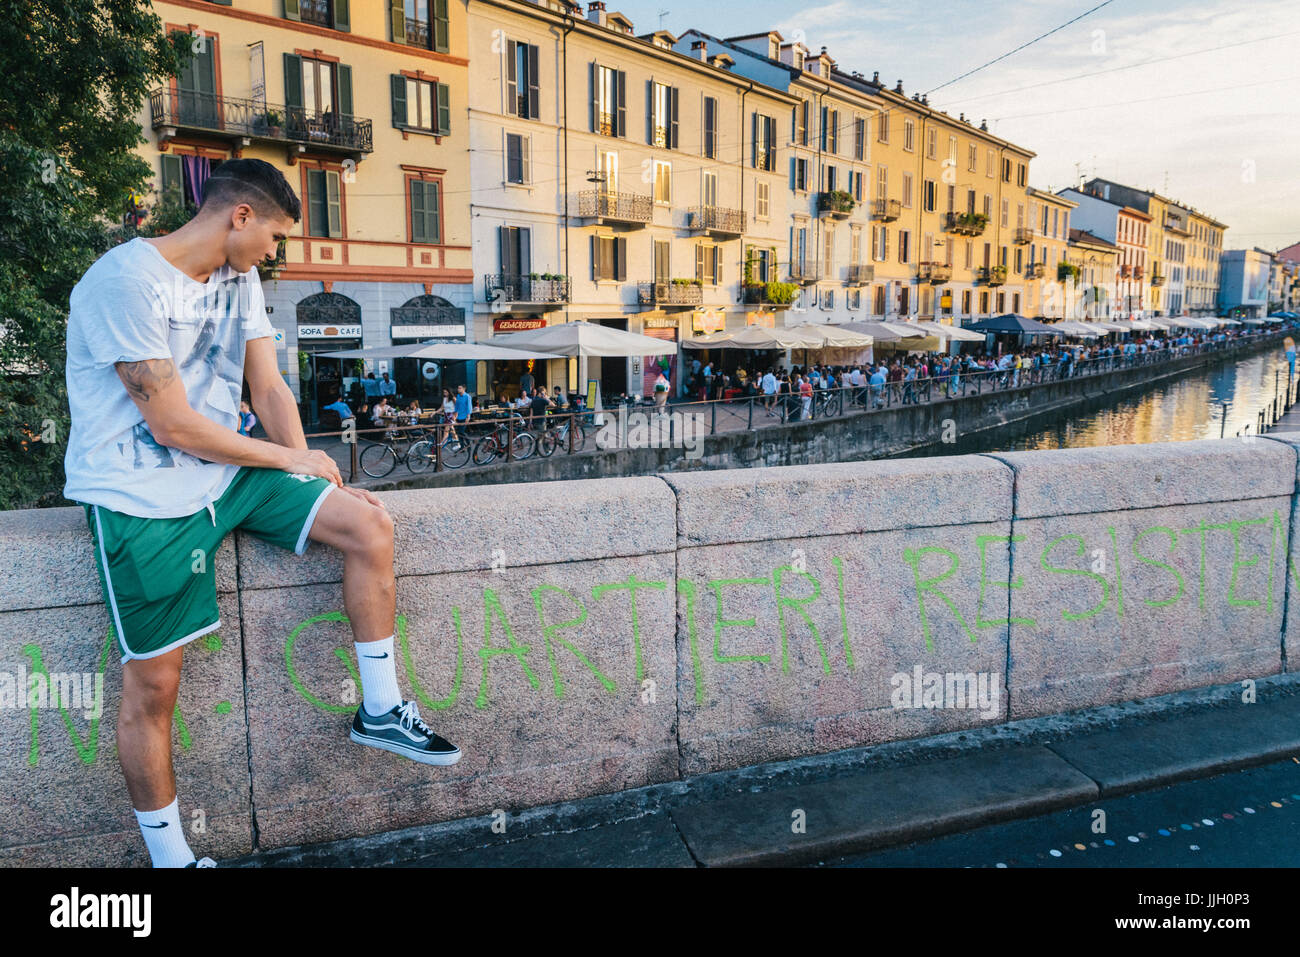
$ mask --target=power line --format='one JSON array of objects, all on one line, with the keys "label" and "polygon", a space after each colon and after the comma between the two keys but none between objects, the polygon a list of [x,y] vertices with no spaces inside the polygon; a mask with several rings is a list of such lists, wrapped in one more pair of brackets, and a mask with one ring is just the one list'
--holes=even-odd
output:
[{"label": "power line", "polygon": [[1008,52],[932,89],[925,94],[927,96],[931,93],[957,82],[1009,57],[1043,39],[1086,17],[1109,4],[1114,0],[1105,0],[1103,2],[1055,28],[1036,37]]},{"label": "power line", "polygon": [[1111,109],[1122,106],[1139,104],[1181,97],[1231,91],[1259,86],[1300,80],[1300,75],[1232,86],[1220,86],[1212,88],[1134,100],[1096,104],[1070,108],[1061,108],[1035,113],[1018,114],[997,118],[1002,120],[1026,118],[1097,109]]}]

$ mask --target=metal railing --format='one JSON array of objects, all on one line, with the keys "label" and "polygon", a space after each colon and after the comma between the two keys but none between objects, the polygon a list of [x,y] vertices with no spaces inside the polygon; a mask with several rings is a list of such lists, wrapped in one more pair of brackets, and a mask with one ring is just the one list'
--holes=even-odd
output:
[{"label": "metal railing", "polygon": [[745,217],[741,210],[710,205],[691,207],[689,211],[689,228],[739,235],[743,233]]},{"label": "metal railing", "polygon": [[807,284],[819,281],[821,277],[819,265],[806,262],[792,262],[789,267],[789,277],[791,282]]},{"label": "metal railing", "polygon": [[356,152],[373,152],[373,120],[348,114],[265,103],[257,100],[186,91],[173,92],[168,89],[156,89],[150,93],[151,125],[155,130],[167,126],[225,134],[229,136],[293,142]]},{"label": "metal railing", "polygon": [[917,280],[933,283],[940,283],[949,281],[952,276],[952,266],[939,262],[919,262]]},{"label": "metal railing", "polygon": [[944,218],[944,231],[962,235],[977,236],[982,234],[987,225],[987,218],[980,214],[965,212],[947,212]]},{"label": "metal railing", "polygon": [[615,220],[631,223],[649,223],[651,218],[652,204],[650,195],[600,190],[587,190],[579,193],[578,216],[582,218],[598,218]]},{"label": "metal railing", "polygon": [[901,214],[901,205],[900,201],[894,200],[884,200],[878,199],[873,202],[873,218],[887,222],[897,220]]},{"label": "metal railing", "polygon": [[1018,245],[1022,245],[1031,243],[1034,237],[1034,233],[1032,229],[1027,227],[1017,227],[1014,233],[1013,242]]},{"label": "metal railing", "polygon": [[[830,389],[815,389],[811,397],[785,393],[710,399],[686,399],[665,407],[664,412],[697,415],[707,422],[709,436],[724,431],[743,429],[751,431],[767,417],[777,418],[780,424],[874,413],[902,406],[927,404],[1034,387],[1130,369],[1156,366],[1187,357],[1211,353],[1232,354],[1294,332],[1290,327],[1275,331],[1243,333],[1231,339],[1188,346],[1168,345],[1141,353],[1064,361],[1064,354],[1053,357],[1051,362],[1020,369],[980,369],[860,386],[840,384]],[[358,474],[358,441],[362,448],[407,431],[420,431],[438,450],[428,458],[429,470],[444,471],[440,456],[451,424],[441,422],[416,426],[393,426],[345,432],[319,432],[308,434],[306,438],[338,438],[353,435],[373,438],[341,442],[350,461],[350,483]],[[525,415],[525,430],[537,437],[542,429],[558,428],[556,447],[572,454],[599,449],[590,432],[597,410],[548,412],[542,421]],[[521,422],[516,416],[494,411],[454,424],[457,434],[474,446],[499,428],[509,439],[496,457],[510,463],[518,458],[512,452]],[[1257,416],[1261,431],[1279,419],[1284,409],[1296,401],[1299,379]],[[670,413],[667,420],[669,440],[679,439],[678,423]],[[656,412],[650,401],[627,403],[633,411]],[[563,427],[576,422],[587,431],[575,442],[576,429]],[[605,416],[617,416],[619,404],[601,410]]]},{"label": "metal railing", "polygon": [[1000,266],[986,266],[980,267],[977,271],[977,281],[992,286],[997,286],[1005,283],[1007,276],[1007,267],[999,265]]},{"label": "metal railing", "polygon": [[874,264],[851,264],[848,268],[847,285],[861,285],[874,281],[875,273],[875,268]]},{"label": "metal railing", "polygon": [[638,303],[642,305],[659,306],[677,306],[688,307],[703,304],[703,283],[667,281],[638,282]]},{"label": "metal railing", "polygon": [[569,302],[571,289],[570,279],[556,279],[534,278],[529,275],[513,274],[489,274],[484,276],[485,295],[488,302],[498,302],[538,304],[560,304]]}]

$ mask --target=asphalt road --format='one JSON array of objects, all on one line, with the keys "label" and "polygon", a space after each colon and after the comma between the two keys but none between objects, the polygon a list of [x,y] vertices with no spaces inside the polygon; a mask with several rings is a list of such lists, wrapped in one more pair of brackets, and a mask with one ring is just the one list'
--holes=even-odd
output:
[{"label": "asphalt road", "polygon": [[[825,861],[823,866],[844,867],[1300,867],[1300,760],[1291,758],[1281,762],[1121,797],[1101,800],[1087,806],[978,829],[897,848]],[[1094,833],[1095,811],[1104,810],[1105,833]]]}]

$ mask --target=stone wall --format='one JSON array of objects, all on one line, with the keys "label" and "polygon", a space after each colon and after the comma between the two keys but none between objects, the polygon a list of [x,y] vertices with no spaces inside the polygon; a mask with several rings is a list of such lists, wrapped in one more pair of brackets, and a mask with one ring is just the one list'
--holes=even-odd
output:
[{"label": "stone wall", "polygon": [[[397,524],[398,680],[428,720],[466,753],[454,768],[431,768],[350,743],[346,734],[359,697],[351,636],[342,604],[340,555],[315,543],[299,558],[238,532],[216,556],[223,627],[187,646],[174,749],[181,806],[196,850],[220,857],[576,798],[722,769],[1145,697],[1285,671],[1300,632],[1286,606],[1299,574],[1292,549],[1300,433],[1264,438],[735,470],[381,493]],[[146,861],[113,746],[120,671],[81,509],[0,512],[0,559],[9,587],[0,597],[0,774],[13,810],[0,817],[0,863],[144,865]],[[102,680],[101,715],[93,695],[28,709],[26,674]]]}]

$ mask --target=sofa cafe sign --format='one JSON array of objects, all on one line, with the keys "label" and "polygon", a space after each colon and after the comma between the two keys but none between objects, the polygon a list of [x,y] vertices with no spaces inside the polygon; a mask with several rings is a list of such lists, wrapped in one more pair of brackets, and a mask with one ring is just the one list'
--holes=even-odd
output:
[{"label": "sofa cafe sign", "polygon": [[298,339],[344,338],[362,338],[362,328],[361,324],[349,325],[302,324],[298,325]]}]

